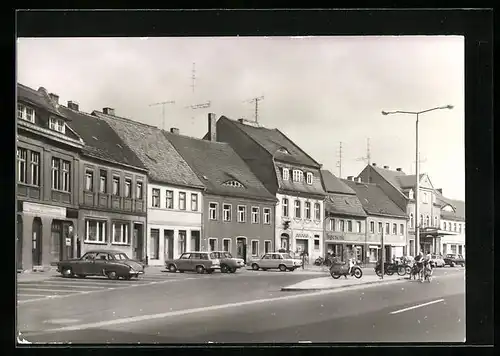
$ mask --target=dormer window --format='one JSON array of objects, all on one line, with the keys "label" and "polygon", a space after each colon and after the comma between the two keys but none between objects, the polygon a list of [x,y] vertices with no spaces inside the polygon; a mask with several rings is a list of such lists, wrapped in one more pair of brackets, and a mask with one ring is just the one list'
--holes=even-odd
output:
[{"label": "dormer window", "polygon": [[231,187],[244,188],[244,185],[241,183],[235,180],[231,180],[223,183],[222,185]]},{"label": "dormer window", "polygon": [[290,154],[288,150],[286,148],[282,147],[277,150],[277,151],[281,153],[288,154]]},{"label": "dormer window", "polygon": [[293,181],[296,182],[301,182],[303,179],[303,172],[299,170],[293,170]]},{"label": "dormer window", "polygon": [[35,110],[22,104],[18,104],[18,111],[17,118],[20,119],[35,123]]},{"label": "dormer window", "polygon": [[65,123],[62,119],[54,117],[50,117],[49,124],[49,128],[53,130],[57,131],[64,134],[65,132]]},{"label": "dormer window", "polygon": [[308,172],[306,176],[307,178],[306,177],[307,181],[307,184],[312,185],[313,183],[313,174],[310,172]]},{"label": "dormer window", "polygon": [[413,190],[410,190],[408,194],[409,199],[414,199],[414,194]]},{"label": "dormer window", "polygon": [[283,180],[289,180],[289,169],[287,168],[283,168],[282,170],[282,174]]}]

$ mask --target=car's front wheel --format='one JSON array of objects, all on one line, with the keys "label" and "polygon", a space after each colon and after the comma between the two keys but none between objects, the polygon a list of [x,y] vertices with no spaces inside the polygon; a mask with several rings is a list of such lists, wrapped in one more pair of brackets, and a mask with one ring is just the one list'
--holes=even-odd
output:
[{"label": "car's front wheel", "polygon": [[196,267],[196,272],[199,274],[204,274],[205,272],[205,268],[202,266],[200,265]]},{"label": "car's front wheel", "polygon": [[230,268],[226,265],[225,264],[221,265],[221,272],[224,273],[228,273],[230,272]]},{"label": "car's front wheel", "polygon": [[170,264],[168,267],[169,272],[175,273],[177,270],[176,266],[174,264]]},{"label": "car's front wheel", "polygon": [[254,263],[253,265],[252,263],[252,269],[256,271],[260,269],[259,268],[258,264]]},{"label": "car's front wheel", "polygon": [[69,278],[73,276],[73,272],[71,268],[72,267],[64,267],[62,270],[61,274],[64,276],[62,277]]},{"label": "car's front wheel", "polygon": [[117,274],[115,271],[108,271],[107,273],[106,271],[106,275],[110,280],[114,280],[118,279],[118,275]]},{"label": "car's front wheel", "polygon": [[284,264],[280,264],[282,265],[279,265],[279,270],[283,272],[284,272],[288,269],[287,268]]}]

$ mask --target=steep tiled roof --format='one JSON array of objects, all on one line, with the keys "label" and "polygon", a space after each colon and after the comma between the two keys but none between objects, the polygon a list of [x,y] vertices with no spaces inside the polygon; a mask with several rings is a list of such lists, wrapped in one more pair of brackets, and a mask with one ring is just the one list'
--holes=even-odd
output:
[{"label": "steep tiled roof", "polygon": [[148,174],[151,180],[159,182],[184,186],[203,188],[203,184],[185,161],[165,137],[160,129],[128,119],[112,115],[108,115],[95,110],[92,114],[106,121],[118,135],[132,150],[139,158],[148,170]]},{"label": "steep tiled roof", "polygon": [[465,203],[464,201],[447,198],[438,193],[436,196],[437,198],[437,202],[443,207],[448,204],[452,206],[454,210],[453,212],[446,211],[441,209],[441,216],[445,219],[465,221]]},{"label": "steep tiled roof", "polygon": [[46,89],[42,87],[37,91],[22,84],[17,83],[17,97],[28,103],[36,106],[40,108],[44,109],[53,114],[60,116],[64,116],[58,109],[55,105],[50,98]]},{"label": "steep tiled roof", "polygon": [[85,142],[85,146],[83,148],[83,152],[93,157],[113,162],[120,163],[139,168],[144,169],[146,168],[135,154],[120,138],[117,134],[107,123],[107,122],[96,117],[79,111],[75,111],[64,106],[59,106],[60,112],[71,120],[68,124],[72,129],[80,135]]},{"label": "steep tiled roof", "polygon": [[[275,168],[278,184],[282,191],[294,192],[292,194],[296,192],[300,192],[309,195],[326,196],[326,193],[321,182],[321,175],[319,169],[304,167],[306,166],[299,166],[295,165],[292,167],[288,167],[290,169],[296,168],[302,169],[304,176],[303,180],[298,182],[292,180],[292,171],[290,170],[290,178],[287,180],[283,180],[281,167],[286,167],[288,166],[284,163],[278,162],[280,163],[276,163],[276,170]],[[313,180],[312,184],[307,184],[306,177],[308,172],[313,174]]]},{"label": "steep tiled roof", "polygon": [[[415,187],[415,181],[416,175],[407,175],[401,171],[395,171],[375,166],[370,167],[377,172],[389,182],[395,186],[395,187],[401,191],[406,188]],[[420,174],[420,180],[424,175],[425,174]]]},{"label": "steep tiled roof", "polygon": [[337,193],[355,195],[355,191],[347,185],[343,183],[341,179],[338,178],[334,175],[328,170],[321,170],[321,174],[324,186],[326,191],[330,193]]},{"label": "steep tiled roof", "polygon": [[[245,133],[272,155],[274,154],[276,160],[320,168],[321,165],[308,155],[278,129],[270,129],[262,127],[256,127],[252,126],[232,120],[224,116],[223,116],[218,120],[226,120],[234,124],[238,128]],[[280,148],[285,148],[289,154],[276,151]]]},{"label": "steep tiled roof", "polygon": [[[236,153],[229,144],[209,141],[166,132],[162,132],[166,137],[188,163],[204,184],[208,192],[212,194],[221,195],[262,199],[276,201],[275,196],[268,192],[261,182],[258,180],[245,163]],[[245,187],[236,187],[223,184],[232,181],[237,181]]]},{"label": "steep tiled roof", "polygon": [[368,214],[379,215],[386,215],[400,217],[406,217],[405,212],[398,207],[383,191],[378,185],[367,183],[358,182],[346,180],[341,180],[351,187],[356,193],[364,209]]},{"label": "steep tiled roof", "polygon": [[356,195],[346,194],[329,194],[325,201],[325,210],[330,213],[335,214],[366,217],[367,216],[365,212],[361,203]]}]

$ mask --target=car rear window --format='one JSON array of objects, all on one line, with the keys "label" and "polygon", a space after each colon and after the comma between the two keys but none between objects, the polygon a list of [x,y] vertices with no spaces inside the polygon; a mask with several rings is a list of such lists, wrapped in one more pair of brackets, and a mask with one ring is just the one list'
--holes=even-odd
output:
[{"label": "car rear window", "polygon": [[216,253],[212,253],[214,252],[210,253],[210,259],[217,259],[218,258]]}]

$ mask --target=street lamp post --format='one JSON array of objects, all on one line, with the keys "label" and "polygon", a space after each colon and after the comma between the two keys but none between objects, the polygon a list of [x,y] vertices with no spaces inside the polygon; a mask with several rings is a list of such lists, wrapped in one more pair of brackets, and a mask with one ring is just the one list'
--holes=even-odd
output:
[{"label": "street lamp post", "polygon": [[415,225],[415,256],[420,252],[420,230],[419,207],[419,190],[420,186],[419,177],[420,174],[419,169],[419,115],[425,113],[432,111],[444,109],[453,109],[453,105],[447,105],[416,112],[408,111],[382,111],[382,115],[401,114],[408,114],[416,116],[416,171],[415,194],[415,215],[414,219]]}]

